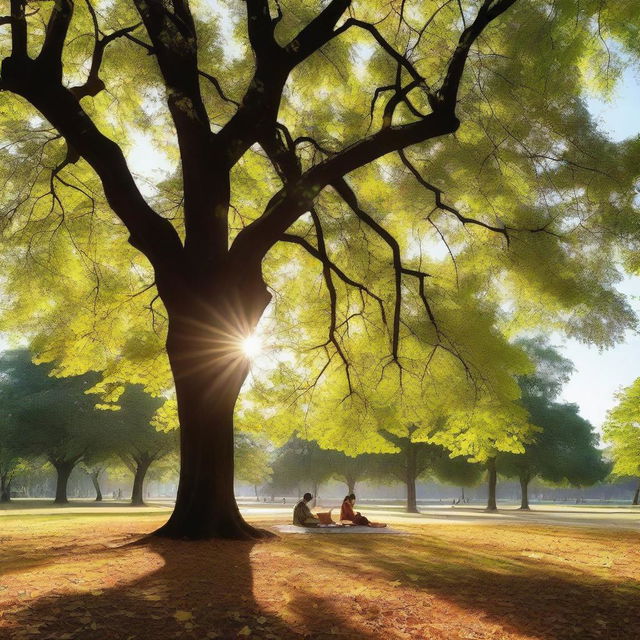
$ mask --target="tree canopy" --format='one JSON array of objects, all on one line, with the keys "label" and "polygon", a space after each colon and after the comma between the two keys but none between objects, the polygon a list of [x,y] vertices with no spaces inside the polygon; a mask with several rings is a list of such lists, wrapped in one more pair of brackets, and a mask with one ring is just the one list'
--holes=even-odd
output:
[{"label": "tree canopy", "polygon": [[[283,8],[276,2],[135,1],[30,3],[12,0],[10,14],[0,21],[1,88],[0,213],[3,229],[3,286],[11,303],[0,328],[30,336],[35,351],[67,374],[100,369],[106,402],[117,399],[125,382],[140,383],[157,396],[174,386],[184,461],[176,510],[164,535],[258,535],[240,522],[233,498],[233,413],[249,367],[239,345],[259,325],[276,356],[249,406],[269,417],[282,406],[276,429],[283,442],[300,427],[324,445],[355,452],[383,450],[375,416],[397,396],[405,398],[395,423],[414,423],[432,440],[481,460],[497,449],[519,450],[530,429],[514,404],[520,392],[512,376],[526,372],[527,358],[506,339],[516,331],[541,325],[599,345],[612,344],[634,320],[616,289],[618,241],[636,237],[633,218],[639,142],[611,143],[592,120],[583,100],[588,93],[607,94],[630,56],[638,56],[633,3],[604,4],[598,0],[467,0],[459,2],[296,1]],[[152,150],[156,165],[134,175],[136,151]],[[213,493],[219,505],[205,513],[201,504]]]}]

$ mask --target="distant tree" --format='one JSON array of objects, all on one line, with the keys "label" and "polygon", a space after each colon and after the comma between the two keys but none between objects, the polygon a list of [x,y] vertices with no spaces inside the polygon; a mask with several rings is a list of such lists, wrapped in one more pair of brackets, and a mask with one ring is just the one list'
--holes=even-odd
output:
[{"label": "distant tree", "polygon": [[431,470],[439,459],[447,455],[446,451],[442,446],[414,440],[413,437],[417,430],[413,425],[406,428],[406,435],[400,436],[384,429],[380,430],[381,435],[397,449],[397,453],[379,454],[374,457],[373,470],[373,476],[381,480],[389,480],[399,482],[406,486],[406,512],[411,513],[418,513],[416,490],[416,482],[418,478],[423,477]]},{"label": "distant tree", "polygon": [[166,432],[158,430],[153,422],[155,415],[164,402],[164,398],[156,398],[145,392],[142,385],[128,384],[117,400],[118,404],[114,411],[106,411],[110,446],[134,476],[131,499],[131,504],[137,506],[144,505],[143,484],[150,466],[176,450],[178,445],[178,435],[175,429]]},{"label": "distant tree", "polygon": [[499,472],[509,477],[517,476],[521,486],[521,509],[529,511],[528,490],[529,483],[536,477],[552,482],[564,482],[578,486],[589,485],[603,479],[608,473],[608,468],[598,447],[598,436],[594,433],[592,425],[578,415],[578,406],[571,404],[554,403],[573,370],[573,364],[541,337],[536,339],[520,340],[520,345],[527,351],[535,366],[534,373],[518,378],[522,394],[521,403],[528,413],[530,422],[538,428],[532,442],[526,444],[524,453],[517,455],[506,453],[499,454],[497,461]]},{"label": "distant tree", "polygon": [[164,457],[153,464],[149,469],[146,479],[146,495],[149,495],[149,487],[151,483],[176,483],[179,476],[179,451],[176,449]]},{"label": "distant tree", "polygon": [[363,454],[353,457],[345,454],[339,451],[334,451],[330,457],[330,462],[333,473],[333,477],[346,484],[348,494],[355,493],[357,483],[371,476],[375,463],[375,454]]},{"label": "distant tree", "polygon": [[441,482],[457,486],[461,488],[461,501],[465,500],[464,488],[475,486],[483,476],[483,467],[479,464],[470,462],[467,457],[461,456],[451,457],[447,454],[435,460],[433,466],[433,474],[435,478]]},{"label": "distant tree", "polygon": [[334,451],[323,449],[315,442],[294,437],[279,449],[272,465],[273,473],[272,485],[283,489],[298,488],[303,485],[304,490],[312,493],[314,497],[314,504],[317,499],[320,486],[330,478],[333,472],[331,464]]},{"label": "distant tree", "polygon": [[267,443],[245,433],[237,431],[234,435],[235,461],[235,469],[236,479],[249,484],[254,487],[256,498],[258,498],[258,487],[270,481],[272,470],[270,464],[270,454],[268,448]]},{"label": "distant tree", "polygon": [[62,378],[53,376],[54,368],[52,364],[34,365],[27,350],[7,351],[0,358],[0,369],[3,406],[9,406],[13,425],[11,439],[14,450],[24,457],[44,456],[56,470],[57,476],[55,503],[67,503],[67,481],[75,466],[85,457],[108,446],[105,438],[104,421],[100,412],[95,409],[95,396],[86,394],[96,383],[100,377],[93,371],[82,375]]},{"label": "distant tree", "polygon": [[525,453],[519,455],[501,454],[498,459],[498,466],[501,473],[509,477],[514,476],[518,477],[521,487],[521,510],[529,510],[528,489],[530,481],[537,477],[556,483],[566,482],[575,486],[588,486],[605,478],[609,472],[609,467],[602,457],[602,453],[598,448],[598,437],[590,423],[579,415],[579,408],[573,404],[549,403],[545,398],[531,398],[526,399],[526,405],[530,412],[531,422],[541,429],[538,433],[534,442],[526,446]]},{"label": "distant tree", "polygon": [[96,492],[95,502],[101,502],[103,499],[100,483],[100,478],[106,470],[108,468],[112,454],[110,451],[98,452],[100,453],[86,455],[80,465],[81,469],[89,476]]},{"label": "distant tree", "polygon": [[0,502],[10,502],[11,482],[19,470],[22,460],[16,448],[12,436],[12,424],[13,416],[9,413],[10,409],[5,402],[6,397],[3,390],[0,386],[0,498]]},{"label": "distant tree", "polygon": [[604,439],[610,446],[610,454],[613,459],[613,467],[612,472],[619,477],[631,477],[637,479],[637,484],[633,495],[632,504],[638,506],[640,495],[640,378],[637,378],[631,385],[619,392],[616,396],[618,403],[608,414],[603,429]]}]

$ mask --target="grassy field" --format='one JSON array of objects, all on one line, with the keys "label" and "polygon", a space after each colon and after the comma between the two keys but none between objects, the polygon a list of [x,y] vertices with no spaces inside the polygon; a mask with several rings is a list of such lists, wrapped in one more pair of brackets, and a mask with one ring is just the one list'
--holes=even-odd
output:
[{"label": "grassy field", "polygon": [[[130,545],[166,519],[165,508],[80,508],[4,511],[0,519],[0,639],[100,640],[242,638],[278,639],[313,638],[447,639],[470,638],[559,640],[569,638],[636,639],[640,637],[640,532],[626,528],[578,526],[507,520],[511,524],[477,517],[472,522],[405,516],[396,512],[375,511],[375,518],[385,518],[407,535],[284,535],[275,541],[257,544],[217,541],[193,543],[152,540],[140,545]],[[247,509],[247,518],[266,527],[282,521],[287,509]]]}]

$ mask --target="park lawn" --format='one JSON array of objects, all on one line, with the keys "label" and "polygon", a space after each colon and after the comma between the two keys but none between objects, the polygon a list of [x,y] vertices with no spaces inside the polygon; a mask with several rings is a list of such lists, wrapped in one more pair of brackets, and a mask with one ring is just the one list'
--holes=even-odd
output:
[{"label": "park lawn", "polygon": [[[289,535],[268,543],[214,541],[190,543],[151,539],[141,544],[130,544],[163,522],[167,515],[133,510],[127,514],[59,514],[19,516],[7,513],[0,521],[0,639],[34,638],[96,640],[247,638],[447,639],[470,638],[514,639],[541,638],[548,640],[599,638],[610,640],[640,637],[640,534],[631,531],[511,524],[394,525],[408,535]],[[261,525],[274,524],[263,517]]]}]

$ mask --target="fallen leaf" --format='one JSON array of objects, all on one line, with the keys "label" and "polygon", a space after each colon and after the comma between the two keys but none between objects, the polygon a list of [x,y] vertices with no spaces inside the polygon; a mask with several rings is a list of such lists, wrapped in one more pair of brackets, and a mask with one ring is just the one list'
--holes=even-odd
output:
[{"label": "fallen leaf", "polygon": [[174,613],[174,617],[177,621],[182,622],[184,622],[192,619],[193,616],[191,612],[188,611],[178,610]]}]

